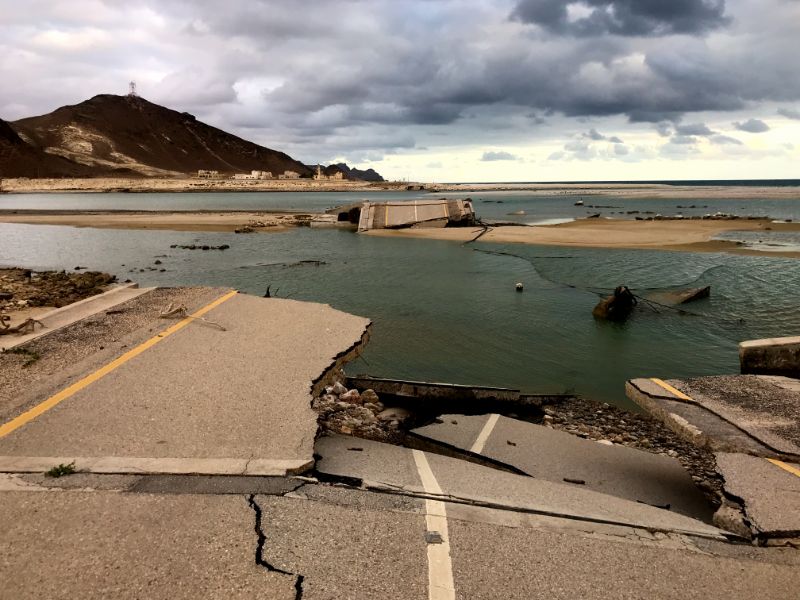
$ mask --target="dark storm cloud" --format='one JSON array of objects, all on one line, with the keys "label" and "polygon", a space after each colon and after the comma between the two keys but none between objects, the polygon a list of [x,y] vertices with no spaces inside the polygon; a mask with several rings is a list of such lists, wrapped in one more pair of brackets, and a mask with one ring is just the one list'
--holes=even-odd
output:
[{"label": "dark storm cloud", "polygon": [[[629,122],[652,122],[661,136],[711,136],[715,133],[699,119],[714,123],[740,118],[723,113],[746,108],[756,118],[761,106],[789,106],[800,101],[800,65],[786,58],[795,54],[800,3],[765,0],[757,6],[744,0],[594,0],[566,2],[522,0],[513,4],[515,19],[509,20],[510,1],[475,3],[464,0],[343,1],[310,0],[301,4],[266,0],[229,0],[223,9],[213,0],[142,0],[136,3],[84,0],[63,3],[31,0],[5,5],[0,32],[0,75],[15,86],[0,86],[0,117],[11,119],[46,112],[102,92],[123,93],[130,78],[137,79],[143,96],[265,144],[292,152],[372,156],[429,146],[498,148],[545,139],[567,139],[575,130],[574,118],[587,120],[587,142],[605,142],[605,152],[629,137],[620,120],[614,121],[615,136],[604,135],[603,117],[625,116]],[[592,147],[578,147],[568,152],[591,158]],[[797,111],[782,109],[788,118]]]},{"label": "dark storm cloud", "polygon": [[[727,24],[729,20],[725,15],[725,0],[583,0],[571,3],[561,0],[520,0],[513,9],[510,17],[523,23],[536,24],[553,33],[580,36],[592,36],[610,34],[625,36],[660,36],[674,34],[701,34]],[[574,15],[570,15],[569,6],[582,7],[577,9]]]},{"label": "dark storm cloud", "polygon": [[733,124],[736,129],[742,131],[752,133],[760,133],[768,131],[770,128],[764,121],[755,118],[751,118],[743,122],[736,122]]},{"label": "dark storm cloud", "polygon": [[790,119],[796,120],[800,120],[800,111],[792,109],[785,108],[781,108],[776,112],[780,115]]}]

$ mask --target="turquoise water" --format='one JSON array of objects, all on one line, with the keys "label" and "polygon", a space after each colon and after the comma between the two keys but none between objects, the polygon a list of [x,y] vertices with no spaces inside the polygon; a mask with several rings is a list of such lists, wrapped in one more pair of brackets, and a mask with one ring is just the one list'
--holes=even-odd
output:
[{"label": "turquoise water", "polygon": [[[157,231],[94,230],[64,227],[0,224],[0,265],[71,269],[77,265],[112,272],[145,285],[221,285],[261,295],[269,284],[281,297],[326,302],[337,308],[373,319],[373,336],[361,359],[349,365],[348,371],[381,376],[515,387],[531,392],[572,391],[627,407],[623,388],[625,379],[638,376],[682,377],[738,371],[737,344],[741,340],[792,334],[800,330],[800,261],[770,257],[483,244],[468,246],[443,241],[375,238],[344,231],[299,229],[283,233],[246,235]],[[646,295],[648,289],[689,285],[712,285],[712,297],[689,306],[692,316],[641,307],[626,324],[599,323],[590,316],[598,291],[624,283]],[[172,243],[230,244],[225,253],[169,249]],[[526,259],[478,252],[475,248],[516,253]],[[286,266],[302,260],[321,260],[321,266]],[[167,272],[148,271],[158,256]],[[524,294],[513,291],[516,281],[525,283]]]}]

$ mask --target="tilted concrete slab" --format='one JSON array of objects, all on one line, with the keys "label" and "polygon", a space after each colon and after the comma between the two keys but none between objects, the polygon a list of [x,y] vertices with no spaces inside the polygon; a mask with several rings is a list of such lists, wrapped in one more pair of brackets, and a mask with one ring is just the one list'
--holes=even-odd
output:
[{"label": "tilted concrete slab", "polygon": [[725,492],[742,501],[746,515],[753,525],[766,537],[800,537],[800,464],[783,463],[783,468],[765,459],[742,454],[716,453],[717,469],[725,479]]},{"label": "tilted concrete slab", "polygon": [[108,310],[128,301],[150,292],[156,288],[141,288],[135,283],[116,286],[105,292],[53,310],[37,318],[43,327],[37,326],[33,332],[18,336],[6,336],[0,337],[0,349],[10,349],[45,335],[102,311]]},{"label": "tilted concrete slab", "polygon": [[678,380],[634,379],[625,383],[628,397],[682,435],[697,444],[721,452],[739,452],[767,457],[786,458],[800,457],[800,390],[793,380],[780,377],[745,375],[735,375]]},{"label": "tilted concrete slab", "polygon": [[702,494],[676,459],[618,445],[610,446],[601,444],[542,426],[497,415],[442,415],[441,422],[413,430],[413,434],[447,446],[478,454],[511,466],[535,478],[560,483],[567,481],[573,483],[582,482],[586,488],[614,496],[669,509],[692,517],[711,521],[712,510]]},{"label": "tilted concrete slab", "polygon": [[[191,465],[190,472],[217,472],[221,463],[226,469],[246,474],[274,474],[275,461],[289,461],[290,473],[297,464],[311,464],[314,438],[317,431],[317,415],[311,408],[312,386],[365,340],[370,322],[323,305],[282,299],[264,299],[239,293],[137,355],[0,440],[0,457],[83,457],[89,459],[125,458],[134,468],[136,460],[161,459],[161,466],[179,459],[221,461],[204,470]],[[102,472],[125,472],[123,459]],[[177,472],[173,467],[158,470],[153,462],[144,467],[159,472]],[[172,323],[160,319],[158,332]],[[229,459],[238,460],[232,468]]]},{"label": "tilted concrete slab", "polygon": [[[723,536],[721,531],[700,521],[669,511],[585,489],[579,486],[554,482],[508,473],[456,459],[425,452],[428,463],[443,493],[442,498],[508,509],[611,524],[637,527],[653,531],[673,532],[719,538]],[[369,488],[419,495],[426,495],[411,449],[343,436],[324,436],[317,441],[316,450],[321,459],[317,462],[317,472],[324,477],[361,482]]]},{"label": "tilted concrete slab", "polygon": [[790,336],[792,337],[772,338],[744,341],[739,344],[740,371],[745,374],[762,374],[783,375],[791,377],[800,377],[800,336]]}]

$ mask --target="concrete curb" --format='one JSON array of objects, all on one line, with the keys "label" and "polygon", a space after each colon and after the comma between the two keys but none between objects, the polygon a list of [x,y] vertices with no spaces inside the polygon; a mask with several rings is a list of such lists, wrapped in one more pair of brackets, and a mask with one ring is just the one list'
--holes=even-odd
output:
[{"label": "concrete curb", "polygon": [[302,459],[278,459],[200,458],[153,458],[131,457],[44,457],[0,456],[0,472],[9,473],[40,473],[45,472],[57,465],[74,463],[75,470],[83,473],[110,474],[158,475],[167,474],[196,475],[280,476],[278,477],[300,474],[312,468],[314,461]]},{"label": "concrete curb", "polygon": [[139,288],[137,283],[121,284],[102,293],[53,310],[36,319],[44,324],[45,328],[19,337],[0,340],[0,348],[7,350],[51,333],[97,313],[109,309],[122,303],[150,292],[157,288]]}]

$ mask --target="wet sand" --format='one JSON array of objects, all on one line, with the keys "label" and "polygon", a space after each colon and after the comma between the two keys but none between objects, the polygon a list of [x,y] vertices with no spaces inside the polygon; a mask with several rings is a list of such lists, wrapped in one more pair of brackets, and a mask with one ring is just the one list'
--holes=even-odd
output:
[{"label": "wet sand", "polygon": [[290,214],[259,212],[191,212],[131,211],[18,211],[0,211],[0,222],[11,223],[54,225],[97,228],[170,230],[177,231],[208,231],[231,232],[256,222],[261,224],[253,228],[257,231],[283,231],[300,224],[296,214]]},{"label": "wet sand", "polygon": [[[768,220],[685,220],[638,221],[603,219],[583,219],[563,224],[543,226],[508,226],[492,228],[479,238],[479,242],[510,243],[572,247],[668,250],[696,252],[730,252],[763,256],[800,257],[800,252],[765,252],[741,247],[735,242],[712,240],[716,235],[728,231],[800,231],[800,223],[773,223]],[[412,229],[371,231],[367,235],[387,237],[405,237],[435,239],[465,242],[475,239],[481,232],[482,228],[448,228],[444,229]]]}]

